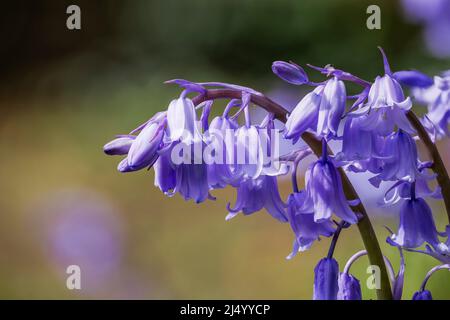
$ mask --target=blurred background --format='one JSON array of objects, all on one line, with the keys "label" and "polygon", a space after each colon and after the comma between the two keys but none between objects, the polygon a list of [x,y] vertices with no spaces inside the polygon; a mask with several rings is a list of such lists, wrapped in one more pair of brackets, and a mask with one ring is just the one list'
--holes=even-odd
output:
[{"label": "blurred background", "polygon": [[[432,75],[450,67],[450,6],[447,0],[375,1],[358,0],[239,0],[217,1],[133,0],[129,1],[99,0],[17,0],[2,3],[0,59],[0,147],[3,153],[0,162],[0,298],[38,298],[241,299],[310,299],[312,295],[313,270],[317,261],[326,254],[330,239],[325,239],[290,261],[284,258],[290,253],[293,236],[288,225],[279,223],[263,212],[225,222],[227,202],[235,203],[235,192],[232,188],[214,192],[218,199],[199,205],[184,201],[178,196],[168,199],[153,187],[153,171],[124,174],[116,172],[117,158],[105,157],[101,147],[116,134],[127,133],[156,112],[164,109],[179,92],[177,88],[164,85],[163,81],[174,78],[185,78],[195,81],[224,81],[250,86],[269,95],[291,109],[305,92],[282,82],[271,73],[270,67],[273,60],[293,60],[302,65],[309,63],[322,66],[329,63],[370,80],[383,71],[377,46],[384,47],[395,70],[415,68]],[[409,300],[430,267],[438,263],[431,258],[416,254],[406,254],[406,281],[404,297]],[[371,206],[371,213],[384,251],[398,268],[398,252],[384,243],[387,233],[383,226],[397,227],[396,210],[387,212]],[[335,255],[342,267],[350,256],[363,247],[356,228],[343,232]],[[443,270],[430,280],[428,287],[436,298],[450,298],[450,277]],[[82,290],[67,290],[66,285],[66,267],[72,264],[80,265],[82,272]],[[66,7],[71,4],[80,5],[82,30],[76,31],[66,29]],[[381,30],[368,30],[366,8],[373,3],[381,7]],[[361,280],[365,298],[375,298],[375,292],[365,287],[367,258],[361,260],[351,269]],[[445,223],[441,204],[432,203],[441,230]],[[365,202],[374,204],[373,193],[364,186],[359,189]],[[444,154],[448,154],[449,142],[444,140],[439,146]],[[284,198],[290,187],[286,181],[280,187]]]}]

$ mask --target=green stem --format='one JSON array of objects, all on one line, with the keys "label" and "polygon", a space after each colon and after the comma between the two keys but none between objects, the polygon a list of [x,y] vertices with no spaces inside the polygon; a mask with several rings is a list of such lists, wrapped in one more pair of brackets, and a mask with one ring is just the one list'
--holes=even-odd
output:
[{"label": "green stem", "polygon": [[410,109],[407,113],[407,117],[410,122],[417,132],[420,138],[424,144],[428,152],[430,157],[432,158],[433,164],[431,168],[437,175],[436,179],[441,189],[442,196],[444,201],[449,222],[450,222],[450,179],[437,147],[433,142],[425,129],[418,118]]},{"label": "green stem", "polygon": [[[392,293],[389,279],[386,267],[380,247],[376,235],[366,211],[361,201],[358,205],[351,208],[355,211],[359,213],[361,217],[357,225],[365,247],[367,251],[370,263],[380,268],[381,284],[381,288],[377,289],[377,297],[381,300],[392,300]],[[263,108],[269,112],[273,113],[278,120],[285,122],[288,111],[270,99],[262,95],[251,94],[251,102]],[[231,89],[209,89],[203,94],[199,95],[193,99],[195,105],[207,100],[224,99],[240,99],[242,95],[240,91]],[[347,199],[351,200],[360,199],[343,169],[339,168],[345,194]],[[319,157],[322,155],[322,143],[313,135],[309,133],[303,133],[302,138],[309,146],[314,153]],[[332,154],[330,149],[328,154]]]}]

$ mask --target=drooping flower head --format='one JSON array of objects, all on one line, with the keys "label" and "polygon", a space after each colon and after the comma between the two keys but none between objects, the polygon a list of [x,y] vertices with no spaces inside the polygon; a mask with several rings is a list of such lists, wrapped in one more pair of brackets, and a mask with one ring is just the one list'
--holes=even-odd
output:
[{"label": "drooping flower head", "polygon": [[339,271],[339,267],[337,262],[335,259],[326,257],[320,260],[316,266],[314,270],[314,285],[313,300],[336,300],[339,288],[338,285]]},{"label": "drooping flower head", "polygon": [[327,155],[326,143],[323,141],[324,147],[322,153],[322,157],[317,161],[311,164],[305,175],[306,188],[308,195],[312,201],[314,209],[314,220],[317,222],[329,220],[333,213],[345,221],[351,224],[357,223],[358,219],[356,215],[352,210],[345,196],[340,175],[339,174],[331,159]]},{"label": "drooping flower head", "polygon": [[295,236],[292,253],[288,256],[288,260],[294,257],[297,253],[309,249],[315,240],[320,240],[320,236],[330,237],[335,232],[335,226],[331,219],[325,220],[321,222],[314,222],[314,208],[312,202],[307,197],[306,192],[297,192],[289,195],[287,203],[288,206],[287,211],[288,219]]}]

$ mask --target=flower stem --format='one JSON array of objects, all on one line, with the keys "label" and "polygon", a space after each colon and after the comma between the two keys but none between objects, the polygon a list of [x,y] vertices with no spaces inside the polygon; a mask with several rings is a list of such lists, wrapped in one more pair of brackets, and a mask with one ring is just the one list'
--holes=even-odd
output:
[{"label": "flower stem", "polygon": [[[362,238],[363,242],[368,254],[369,260],[372,265],[376,265],[380,268],[381,288],[377,289],[377,297],[381,300],[392,300],[392,293],[389,279],[386,267],[380,247],[374,230],[361,200],[358,205],[353,206],[353,210],[359,213],[361,217],[357,225]],[[193,99],[194,104],[198,104],[206,100],[225,99],[240,99],[242,95],[241,91],[230,89],[208,89],[205,93],[200,94]],[[251,102],[263,108],[269,112],[273,113],[278,120],[285,122],[288,111],[270,99],[262,95],[251,94]],[[322,142],[310,133],[303,133],[302,138],[309,146],[314,153],[319,157],[322,155]],[[360,199],[343,169],[339,168],[345,194],[347,199]],[[327,153],[331,155],[331,149]]]},{"label": "flower stem", "polygon": [[423,126],[418,118],[413,111],[409,110],[406,115],[408,119],[412,125],[416,130],[420,138],[424,144],[433,162],[431,169],[435,172],[437,176],[436,178],[441,190],[446,209],[447,215],[450,223],[450,181],[449,176],[446,169],[439,152],[436,146],[431,139],[428,133]]}]

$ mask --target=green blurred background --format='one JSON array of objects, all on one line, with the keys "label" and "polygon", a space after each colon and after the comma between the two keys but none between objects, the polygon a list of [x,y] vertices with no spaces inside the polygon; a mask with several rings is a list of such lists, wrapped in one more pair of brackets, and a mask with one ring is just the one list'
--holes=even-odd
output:
[{"label": "green blurred background", "polygon": [[[217,200],[198,205],[184,201],[178,196],[168,199],[153,187],[153,172],[121,174],[116,171],[118,159],[104,156],[102,145],[119,133],[126,133],[158,111],[166,108],[170,100],[178,94],[178,89],[162,84],[166,79],[185,78],[196,81],[223,81],[243,84],[264,92],[276,92],[280,101],[284,93],[294,104],[303,92],[282,83],[270,72],[271,61],[283,59],[318,65],[333,64],[370,80],[383,71],[377,45],[386,49],[394,69],[416,68],[432,74],[448,68],[449,59],[433,58],[423,45],[421,26],[407,22],[398,1],[308,0],[151,1],[147,0],[117,1],[112,0],[18,1],[2,4],[0,62],[2,84],[0,88],[0,146],[2,153],[0,164],[0,298],[138,298],[309,299],[312,295],[313,270],[317,261],[326,254],[330,239],[325,239],[290,261],[284,259],[290,251],[293,237],[288,225],[278,223],[263,212],[225,222],[227,201],[234,203],[235,191],[231,189],[216,191]],[[410,299],[428,270],[437,263],[429,257],[406,253],[407,270],[404,298]],[[335,254],[342,267],[350,256],[363,247],[356,228],[343,232]],[[397,216],[387,217],[377,211],[373,216],[384,252],[398,268],[398,253],[383,242],[387,234],[382,225],[397,226]],[[442,271],[432,278],[428,286],[436,298],[450,298],[450,276]],[[66,289],[66,266],[77,263],[82,268],[82,291]],[[82,14],[82,31],[71,31],[66,28],[66,7],[70,4],[80,5]],[[382,30],[368,30],[366,9],[372,3],[381,7]],[[365,298],[375,298],[375,291],[366,289],[368,259],[362,259],[352,270],[361,280]],[[445,222],[441,204],[433,203],[441,229]],[[288,182],[280,185],[284,198],[289,193]],[[439,145],[446,153],[448,141]]]}]

